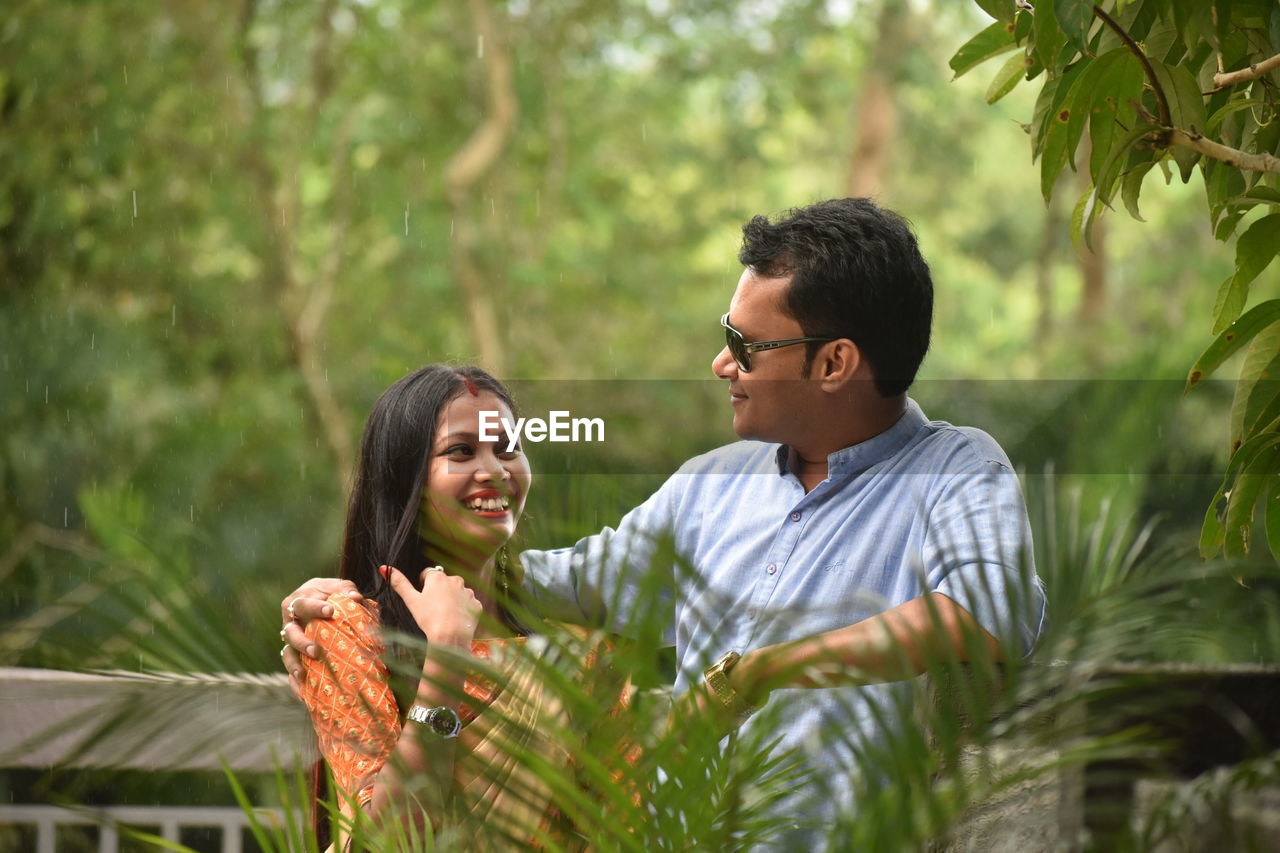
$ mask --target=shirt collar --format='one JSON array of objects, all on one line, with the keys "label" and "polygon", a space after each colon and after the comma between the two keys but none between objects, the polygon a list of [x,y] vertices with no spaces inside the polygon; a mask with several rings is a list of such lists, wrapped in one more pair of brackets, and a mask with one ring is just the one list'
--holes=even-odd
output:
[{"label": "shirt collar", "polygon": [[[928,421],[917,403],[912,398],[907,398],[905,412],[889,429],[859,443],[836,451],[828,455],[828,479],[859,473],[896,454],[906,445]],[[788,464],[790,449],[787,445],[778,445],[776,456],[779,473],[785,475],[789,470]]]}]

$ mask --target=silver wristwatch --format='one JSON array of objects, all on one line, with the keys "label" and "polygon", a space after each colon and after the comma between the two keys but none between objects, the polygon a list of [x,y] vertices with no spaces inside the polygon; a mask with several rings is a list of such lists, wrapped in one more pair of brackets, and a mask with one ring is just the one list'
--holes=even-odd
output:
[{"label": "silver wristwatch", "polygon": [[407,719],[425,726],[433,733],[442,738],[456,738],[461,730],[461,721],[456,711],[446,706],[428,708],[421,705],[413,705],[408,712]]}]

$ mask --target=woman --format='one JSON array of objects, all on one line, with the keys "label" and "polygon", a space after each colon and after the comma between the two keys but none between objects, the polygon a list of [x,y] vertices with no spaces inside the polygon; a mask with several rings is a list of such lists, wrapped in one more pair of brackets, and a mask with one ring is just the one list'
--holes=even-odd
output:
[{"label": "woman", "polygon": [[[525,846],[563,837],[562,817],[547,780],[547,766],[566,768],[570,759],[553,735],[572,723],[562,701],[542,686],[538,671],[545,660],[520,651],[527,632],[512,612],[511,590],[520,588],[502,548],[515,532],[532,479],[523,452],[501,433],[495,441],[481,440],[480,415],[488,411],[515,423],[513,398],[499,382],[479,368],[430,365],[403,378],[382,394],[367,422],[347,520],[341,564],[341,577],[353,581],[366,600],[332,595],[335,619],[309,622],[306,633],[323,651],[322,660],[306,659],[302,693],[335,782],[345,819],[361,810],[383,825],[428,820],[434,830],[475,821],[491,844],[513,843]],[[383,660],[382,627],[426,643],[413,663],[417,683],[407,695],[394,696]],[[488,678],[468,673],[474,658],[501,660]],[[334,836],[341,851],[348,841],[345,829]],[[531,754],[543,765],[540,774],[529,770]],[[413,655],[403,647],[397,658]]]}]

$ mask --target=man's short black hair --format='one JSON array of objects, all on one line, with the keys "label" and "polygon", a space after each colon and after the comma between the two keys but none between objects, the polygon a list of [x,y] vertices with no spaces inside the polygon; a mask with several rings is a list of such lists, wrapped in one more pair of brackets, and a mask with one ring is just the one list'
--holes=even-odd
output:
[{"label": "man's short black hair", "polygon": [[[791,210],[772,224],[766,216],[756,216],[743,227],[744,241],[738,260],[761,276],[773,278],[793,276],[783,300],[783,310],[799,322],[805,336],[852,339],[870,365],[879,391],[885,398],[905,392],[911,384],[929,346],[933,297],[931,276],[907,220],[860,197],[825,201]],[[809,343],[805,369],[806,374],[820,343]]]}]

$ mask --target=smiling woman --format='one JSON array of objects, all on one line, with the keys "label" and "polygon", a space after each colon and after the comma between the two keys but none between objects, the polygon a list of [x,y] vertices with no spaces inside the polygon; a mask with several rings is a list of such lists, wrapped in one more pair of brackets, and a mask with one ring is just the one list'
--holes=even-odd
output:
[{"label": "smiling woman", "polygon": [[[480,413],[497,411],[508,422],[515,420],[515,403],[500,382],[478,368],[431,365],[403,378],[381,395],[366,424],[357,475],[350,502],[341,565],[342,577],[355,587],[328,597],[329,619],[314,619],[304,629],[310,650],[295,684],[305,703],[340,797],[334,850],[346,850],[362,815],[388,828],[428,833],[446,826],[469,826],[501,844],[565,846],[572,833],[561,815],[556,792],[527,765],[530,753],[568,767],[572,759],[545,738],[573,724],[572,714],[539,683],[549,664],[523,642],[529,631],[513,613],[512,590],[521,586],[503,548],[516,530],[533,477],[514,435],[481,436]],[[399,696],[389,676],[381,628],[410,637],[398,658],[410,657],[416,676]],[[599,658],[588,649],[571,677],[587,676]],[[331,836],[328,814],[317,807],[317,829],[323,846]],[[292,622],[281,635],[300,631]]]}]

